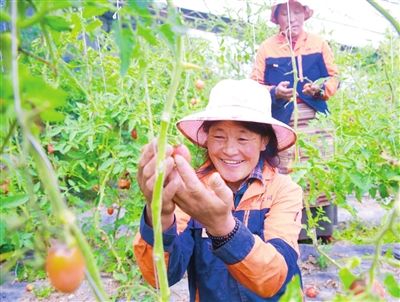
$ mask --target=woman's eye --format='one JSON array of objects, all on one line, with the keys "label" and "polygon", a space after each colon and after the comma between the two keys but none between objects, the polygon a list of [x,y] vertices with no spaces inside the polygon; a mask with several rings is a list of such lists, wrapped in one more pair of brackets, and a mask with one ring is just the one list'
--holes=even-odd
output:
[{"label": "woman's eye", "polygon": [[213,137],[216,139],[220,139],[218,140],[224,139],[224,137],[219,135],[215,135]]},{"label": "woman's eye", "polygon": [[250,140],[246,138],[239,138],[239,141],[242,142],[247,142]]}]

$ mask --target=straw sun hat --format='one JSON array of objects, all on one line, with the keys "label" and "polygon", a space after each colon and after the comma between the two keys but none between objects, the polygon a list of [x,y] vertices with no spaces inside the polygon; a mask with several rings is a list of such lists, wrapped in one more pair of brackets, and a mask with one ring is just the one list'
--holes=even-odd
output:
[{"label": "straw sun hat", "polygon": [[310,7],[311,1],[309,0],[280,0],[282,1],[276,0],[278,1],[272,1],[270,21],[276,24],[278,24],[276,17],[276,10],[279,4],[285,4],[288,2],[297,2],[301,4],[304,7],[305,11],[305,19],[303,20],[307,20],[313,15],[313,11]]},{"label": "straw sun hat", "polygon": [[293,129],[287,125],[273,118],[271,112],[271,99],[270,94],[266,87],[251,79],[234,80],[230,79],[219,81],[211,91],[208,104],[204,110],[185,117],[177,122],[177,128],[193,143],[202,147],[206,147],[207,134],[201,128],[204,121],[237,121],[254,122],[266,124],[271,124],[277,137],[278,145],[278,150],[281,151],[288,148],[294,144],[296,140],[296,135]]}]

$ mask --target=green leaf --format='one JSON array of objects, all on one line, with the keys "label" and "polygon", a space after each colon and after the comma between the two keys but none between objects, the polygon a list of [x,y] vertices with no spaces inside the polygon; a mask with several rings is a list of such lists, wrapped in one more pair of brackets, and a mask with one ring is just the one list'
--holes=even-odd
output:
[{"label": "green leaf", "polygon": [[0,73],[0,81],[1,85],[0,94],[0,103],[2,107],[3,105],[3,103],[12,103],[13,99],[13,92],[11,76],[8,74]]},{"label": "green leaf", "polygon": [[2,56],[1,63],[0,67],[1,66],[3,67],[4,71],[11,71],[11,62],[12,58],[11,53],[11,49],[12,37],[10,33],[9,32],[5,32],[0,34],[0,48]]},{"label": "green leaf", "polygon": [[140,1],[134,0],[128,0],[128,7],[134,10],[135,14],[143,18],[141,20],[145,22],[145,24],[149,25],[152,19],[152,16],[149,11],[148,8],[152,3],[154,1],[150,0],[144,0]]},{"label": "green leaf", "polygon": [[172,49],[174,49],[176,38],[174,31],[172,29],[171,25],[166,23],[160,26],[160,32],[167,42],[171,48]]},{"label": "green leaf", "polygon": [[292,278],[292,279],[288,284],[288,285],[283,296],[278,300],[281,302],[302,302],[303,300],[303,296],[300,283],[300,279],[298,275],[297,275]]},{"label": "green leaf", "polygon": [[110,8],[97,6],[88,5],[84,7],[83,12],[82,14],[84,18],[90,18],[96,16],[102,15],[103,14],[109,10],[109,9]]},{"label": "green leaf", "polygon": [[138,35],[142,36],[150,45],[156,45],[157,43],[157,39],[155,35],[152,31],[145,27],[140,25],[141,24],[137,24],[137,31]]},{"label": "green leaf", "polygon": [[384,283],[386,287],[389,292],[393,297],[400,298],[400,285],[392,274],[388,274],[385,278]]},{"label": "green leaf", "polygon": [[29,196],[25,194],[17,194],[19,195],[10,196],[3,198],[0,199],[0,209],[6,209],[15,208],[24,204],[29,200]]},{"label": "green leaf", "polygon": [[70,31],[71,29],[71,25],[65,18],[58,16],[48,16],[44,17],[44,22],[51,28],[56,31]]},{"label": "green leaf", "polygon": [[346,267],[343,267],[339,272],[339,276],[345,288],[348,289],[354,280],[358,278]]},{"label": "green leaf", "polygon": [[115,39],[119,49],[119,54],[121,63],[120,64],[120,72],[123,77],[125,75],[129,67],[133,52],[134,47],[135,45],[135,41],[133,37],[133,33],[132,29],[129,24],[125,27],[121,27],[119,22],[115,22]]},{"label": "green leaf", "polygon": [[47,110],[41,113],[40,116],[42,120],[50,122],[60,122],[64,120],[65,119],[65,115],[62,113],[51,109],[47,109]]},{"label": "green leaf", "polygon": [[98,19],[95,19],[95,20],[89,23],[86,27],[86,31],[90,33],[94,32],[96,29],[102,26],[102,22]]},{"label": "green leaf", "polygon": [[21,91],[21,95],[23,103],[27,103],[28,102],[32,103],[44,111],[53,109],[62,106],[66,103],[67,95],[63,90],[54,88],[48,84],[41,78],[32,76],[27,68],[20,64]]},{"label": "green leaf", "polygon": [[111,158],[102,163],[100,167],[99,166],[99,171],[104,170],[105,170],[111,166],[113,164],[114,160],[115,159]]}]

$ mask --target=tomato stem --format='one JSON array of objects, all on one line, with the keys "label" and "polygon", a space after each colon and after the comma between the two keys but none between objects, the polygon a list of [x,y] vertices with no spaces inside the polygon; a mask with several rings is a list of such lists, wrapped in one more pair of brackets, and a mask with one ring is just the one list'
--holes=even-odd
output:
[{"label": "tomato stem", "polygon": [[176,52],[175,61],[172,74],[171,84],[168,91],[166,102],[164,108],[160,125],[160,133],[157,145],[158,150],[157,154],[156,175],[157,175],[154,188],[151,206],[152,218],[154,237],[154,250],[153,257],[155,264],[156,272],[156,276],[161,295],[161,301],[169,301],[170,293],[164,255],[164,251],[162,234],[161,215],[161,210],[163,186],[165,173],[165,168],[164,164],[167,141],[167,134],[170,122],[170,118],[182,70],[182,59],[184,51],[182,37],[178,35],[176,41]]}]

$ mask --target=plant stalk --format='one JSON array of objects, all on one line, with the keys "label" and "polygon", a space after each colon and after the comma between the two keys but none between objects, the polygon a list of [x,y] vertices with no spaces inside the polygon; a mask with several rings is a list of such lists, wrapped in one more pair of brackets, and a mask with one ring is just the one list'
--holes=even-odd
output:
[{"label": "plant stalk", "polygon": [[97,289],[103,295],[98,299],[103,301],[108,299],[102,286],[99,273],[89,246],[79,228],[77,227],[74,215],[68,209],[59,190],[57,178],[49,160],[38,142],[30,132],[27,124],[27,120],[22,108],[21,102],[20,91],[18,67],[17,24],[17,0],[11,1],[11,27],[12,41],[11,45],[12,59],[12,83],[14,98],[14,108],[19,125],[22,129],[24,138],[27,140],[34,159],[37,165],[40,179],[45,189],[47,195],[52,204],[52,208],[56,217],[66,230],[71,232],[74,236],[80,249],[84,255],[89,274],[95,282]]},{"label": "plant stalk", "polygon": [[389,21],[393,26],[397,32],[400,37],[400,23],[390,14],[381,6],[374,0],[365,0],[373,7]]},{"label": "plant stalk", "polygon": [[170,293],[165,262],[164,259],[164,252],[162,236],[161,214],[162,200],[162,195],[165,172],[165,168],[164,164],[167,141],[167,133],[170,122],[170,118],[180,78],[182,70],[183,44],[182,38],[178,35],[176,43],[176,47],[177,51],[175,59],[175,63],[173,69],[171,83],[168,93],[161,120],[160,133],[157,144],[157,158],[156,171],[157,175],[155,183],[151,206],[152,212],[152,219],[154,235],[154,256],[153,254],[156,270],[156,276],[161,295],[161,301],[169,302]]}]

